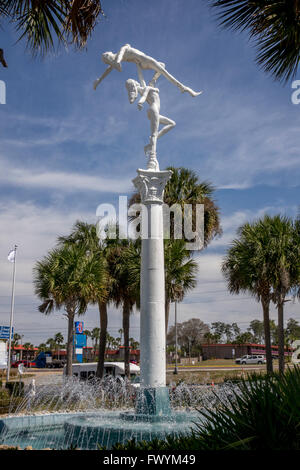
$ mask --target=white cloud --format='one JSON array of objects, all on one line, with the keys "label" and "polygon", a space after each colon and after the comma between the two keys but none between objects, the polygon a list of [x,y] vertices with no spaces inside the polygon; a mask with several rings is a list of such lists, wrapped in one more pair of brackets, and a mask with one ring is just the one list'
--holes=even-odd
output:
[{"label": "white cloud", "polygon": [[82,190],[87,191],[92,191],[113,193],[128,192],[132,187],[132,183],[126,177],[110,178],[89,175],[82,173],[43,170],[43,169],[29,169],[14,166],[14,165],[3,159],[0,163],[0,183],[13,185],[19,187],[37,189],[56,189],[62,192],[73,192]]},{"label": "white cloud", "polygon": [[[200,267],[198,277],[197,287],[179,304],[178,310],[179,314],[178,321],[181,322],[186,321],[191,318],[199,318],[203,321],[209,324],[213,322],[220,321],[230,323],[236,322],[242,330],[248,327],[251,320],[256,319],[262,320],[262,305],[248,294],[233,295],[228,292],[226,284],[221,272],[221,267],[223,255],[203,253],[197,258]],[[285,306],[285,320],[291,317],[300,320],[299,303],[288,302]],[[275,306],[271,303],[270,313],[270,317],[277,322],[277,312]],[[171,313],[170,320],[171,325],[173,322],[173,313]]]}]

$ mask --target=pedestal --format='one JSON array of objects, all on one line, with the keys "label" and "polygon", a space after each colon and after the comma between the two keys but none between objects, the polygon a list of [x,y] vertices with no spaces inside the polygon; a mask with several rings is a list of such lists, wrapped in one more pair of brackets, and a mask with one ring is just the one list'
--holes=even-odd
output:
[{"label": "pedestal", "polygon": [[140,361],[141,369],[141,390],[137,403],[136,412],[141,414],[160,415],[170,412],[166,384],[166,350],[165,327],[165,287],[164,264],[163,223],[163,194],[165,186],[171,176],[172,172],[168,171],[137,170],[138,175],[133,181],[141,196],[141,202],[146,206],[142,214],[142,239],[141,272],[141,309],[140,332],[141,357]]}]

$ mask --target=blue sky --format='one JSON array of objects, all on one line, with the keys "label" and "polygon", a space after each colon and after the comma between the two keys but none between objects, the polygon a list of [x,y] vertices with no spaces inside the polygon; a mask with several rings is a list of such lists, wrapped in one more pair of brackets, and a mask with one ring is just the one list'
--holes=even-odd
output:
[{"label": "blue sky", "polygon": [[[200,269],[198,286],[180,305],[179,322],[195,316],[208,323],[216,321],[237,322],[245,329],[253,318],[262,318],[260,305],[248,296],[230,296],[219,269],[222,258],[239,225],[267,213],[280,213],[295,216],[299,206],[299,133],[300,107],[291,103],[291,83],[283,86],[261,71],[255,64],[255,51],[246,34],[237,34],[220,29],[206,1],[155,0],[150,3],[143,0],[102,0],[106,16],[97,26],[85,52],[61,49],[42,60],[32,58],[22,42],[15,44],[16,34],[8,24],[0,32],[1,42],[9,67],[0,69],[0,79],[5,81],[7,89],[7,104],[0,107],[0,324],[8,325],[11,281],[11,265],[6,261],[7,253],[15,243],[19,244],[15,317],[16,330],[24,335],[23,341],[42,342],[59,331],[66,332],[66,321],[59,311],[47,319],[37,311],[38,301],[33,295],[32,280],[32,267],[55,243],[57,235],[68,234],[73,223],[78,219],[96,222],[95,210],[100,202],[116,203],[119,195],[130,195],[133,190],[131,180],[146,161],[142,150],[150,134],[145,108],[140,114],[135,105],[129,104],[124,83],[127,78],[136,78],[135,66],[125,63],[121,74],[114,70],[94,92],[92,83],[106,69],[100,57],[103,51],[116,51],[127,43],[164,62],[169,72],[192,89],[205,91],[200,97],[194,98],[184,94],[162,77],[158,81],[161,99],[161,112],[176,121],[176,127],[158,142],[158,155],[161,168],[171,165],[188,167],[196,171],[200,180],[208,180],[216,187],[215,198],[220,208],[224,235],[198,256]],[[121,314],[111,307],[108,329],[115,336],[121,325]],[[88,328],[98,327],[98,312],[91,307],[84,319]],[[288,303],[285,318],[293,317],[300,320],[299,304]],[[132,315],[132,336],[139,337],[139,313]],[[272,309],[272,318],[276,318],[276,311]]]}]

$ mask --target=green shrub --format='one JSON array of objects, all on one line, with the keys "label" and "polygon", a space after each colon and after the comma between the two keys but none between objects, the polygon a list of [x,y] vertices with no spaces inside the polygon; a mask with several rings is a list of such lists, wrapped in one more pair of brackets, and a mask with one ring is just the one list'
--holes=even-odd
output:
[{"label": "green shrub", "polygon": [[241,450],[300,450],[300,368],[288,369],[284,376],[277,373],[264,376],[253,374],[237,383],[232,391],[232,395],[225,400],[220,400],[219,405],[212,409],[206,408],[199,410],[203,420],[197,425],[197,429],[188,436],[175,438],[168,436],[166,441],[154,440],[150,442],[143,442],[137,443],[131,441],[124,445],[116,444],[112,450]]},{"label": "green shrub", "polygon": [[24,395],[24,382],[7,382],[5,386],[8,389],[11,396],[19,397],[23,397]]},{"label": "green shrub", "polygon": [[0,388],[0,401],[7,400],[9,400],[10,396],[9,391],[6,389]]}]

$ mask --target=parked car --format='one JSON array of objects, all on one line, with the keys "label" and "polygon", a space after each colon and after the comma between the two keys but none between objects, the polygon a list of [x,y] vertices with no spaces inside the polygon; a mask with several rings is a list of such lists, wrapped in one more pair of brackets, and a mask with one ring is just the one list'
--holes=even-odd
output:
[{"label": "parked car", "polygon": [[27,368],[30,367],[34,367],[36,366],[35,362],[34,362],[27,360],[18,360],[20,361],[16,361],[11,364],[11,367],[14,368],[19,368],[17,367],[21,364],[25,365],[23,366]]},{"label": "parked car", "polygon": [[264,356],[262,355],[245,355],[240,358],[237,358],[235,361],[236,364],[265,364],[266,362],[266,360]]}]

